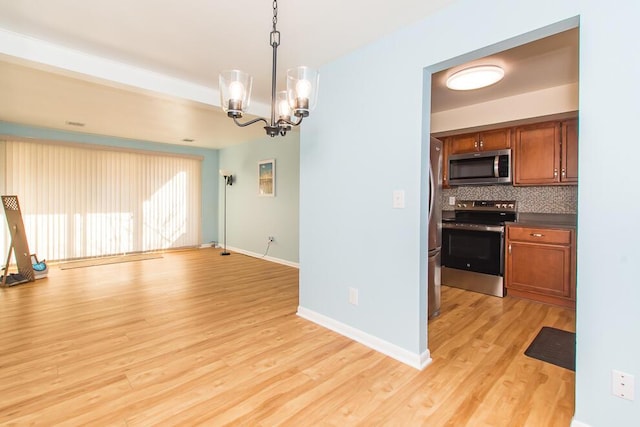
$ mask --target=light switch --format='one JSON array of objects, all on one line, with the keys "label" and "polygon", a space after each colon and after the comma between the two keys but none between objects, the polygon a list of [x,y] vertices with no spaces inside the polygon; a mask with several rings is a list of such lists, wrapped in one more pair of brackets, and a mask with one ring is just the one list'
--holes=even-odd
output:
[{"label": "light switch", "polygon": [[405,194],[404,190],[394,190],[393,193],[393,208],[396,209],[404,209],[405,207]]},{"label": "light switch", "polygon": [[455,206],[455,200],[456,200],[455,196],[450,196],[448,201],[449,205],[454,206]]},{"label": "light switch", "polygon": [[356,306],[358,305],[358,289],[350,287],[349,288],[349,303]]}]

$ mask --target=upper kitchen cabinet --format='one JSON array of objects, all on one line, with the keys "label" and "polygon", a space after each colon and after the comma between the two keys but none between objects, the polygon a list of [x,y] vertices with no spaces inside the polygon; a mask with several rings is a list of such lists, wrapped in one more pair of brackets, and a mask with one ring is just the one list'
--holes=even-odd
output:
[{"label": "upper kitchen cabinet", "polygon": [[573,119],[562,122],[562,158],[561,181],[567,183],[578,183],[578,119]]},{"label": "upper kitchen cabinet", "polygon": [[456,154],[480,151],[487,151],[511,148],[511,129],[507,128],[467,134],[455,135],[450,137],[449,154]]},{"label": "upper kitchen cabinet", "polygon": [[515,133],[515,145],[513,154],[514,160],[514,185],[546,185],[573,184],[577,183],[577,156],[578,144],[577,119],[562,121],[554,121],[517,127]]},{"label": "upper kitchen cabinet", "polygon": [[450,138],[441,139],[443,143],[442,152],[442,188],[450,188],[449,183],[448,172],[448,161],[450,150]]}]

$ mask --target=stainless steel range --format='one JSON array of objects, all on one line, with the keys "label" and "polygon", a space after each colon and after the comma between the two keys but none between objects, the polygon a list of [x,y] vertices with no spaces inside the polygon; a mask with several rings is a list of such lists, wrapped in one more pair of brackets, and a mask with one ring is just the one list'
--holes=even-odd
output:
[{"label": "stainless steel range", "polygon": [[441,273],[442,285],[455,287],[501,297],[505,296],[504,281],[504,238],[505,222],[516,221],[517,217],[517,201],[478,200],[474,201],[465,200],[457,202],[453,218],[443,218],[442,229],[442,266]]}]

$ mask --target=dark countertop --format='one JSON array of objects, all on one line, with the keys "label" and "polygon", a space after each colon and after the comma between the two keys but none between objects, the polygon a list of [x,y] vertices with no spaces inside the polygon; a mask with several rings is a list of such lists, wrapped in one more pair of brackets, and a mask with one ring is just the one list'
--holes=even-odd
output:
[{"label": "dark countertop", "polygon": [[575,229],[577,224],[577,216],[574,214],[554,214],[532,213],[519,213],[516,222],[507,222],[506,225],[519,225],[531,227],[544,227],[567,228]]},{"label": "dark countertop", "polygon": [[[577,222],[577,218],[576,214],[559,214],[537,213],[519,213],[516,222],[506,222],[506,225],[519,225],[531,227],[545,227],[568,228],[575,229]],[[445,220],[454,218],[454,211],[450,210],[442,211],[442,219]]]}]

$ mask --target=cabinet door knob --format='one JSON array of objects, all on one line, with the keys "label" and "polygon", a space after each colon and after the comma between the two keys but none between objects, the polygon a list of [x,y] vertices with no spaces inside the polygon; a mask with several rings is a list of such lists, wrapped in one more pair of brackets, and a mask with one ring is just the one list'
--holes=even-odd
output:
[{"label": "cabinet door knob", "polygon": [[478,148],[478,141],[474,141],[474,148]]},{"label": "cabinet door knob", "polygon": [[533,237],[544,237],[544,234],[538,233],[530,233],[530,236]]},{"label": "cabinet door knob", "polygon": [[554,178],[557,178],[558,174],[558,172],[557,168],[554,168]]},{"label": "cabinet door knob", "polygon": [[566,171],[563,167],[561,174],[562,172],[562,176],[563,178],[566,177]]},{"label": "cabinet door knob", "polygon": [[481,139],[479,144],[481,149],[483,146],[483,140],[482,141]]}]

